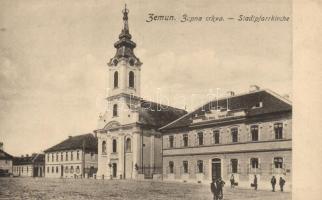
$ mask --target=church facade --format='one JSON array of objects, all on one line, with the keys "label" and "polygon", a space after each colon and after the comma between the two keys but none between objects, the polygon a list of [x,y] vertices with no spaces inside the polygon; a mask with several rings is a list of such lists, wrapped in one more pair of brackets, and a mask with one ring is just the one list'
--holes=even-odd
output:
[{"label": "church facade", "polygon": [[108,109],[99,117],[98,128],[94,131],[97,135],[98,139],[98,165],[97,178],[107,179],[155,178],[161,177],[162,172],[162,139],[161,134],[158,129],[185,114],[186,111],[172,107],[164,106],[154,102],[144,100],[140,96],[140,75],[142,63],[134,54],[134,49],[137,45],[131,39],[132,37],[129,31],[128,20],[128,15],[129,11],[125,8],[123,11],[123,21],[124,25],[118,40],[114,45],[116,52],[115,56],[110,59],[107,72],[110,82],[109,81],[110,95],[106,98]]}]

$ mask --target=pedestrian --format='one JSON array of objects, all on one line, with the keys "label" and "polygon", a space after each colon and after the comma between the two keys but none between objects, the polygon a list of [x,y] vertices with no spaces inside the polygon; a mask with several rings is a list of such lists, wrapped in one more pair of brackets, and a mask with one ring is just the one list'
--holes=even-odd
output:
[{"label": "pedestrian", "polygon": [[231,187],[232,188],[234,188],[235,184],[234,174],[232,174],[230,179]]},{"label": "pedestrian", "polygon": [[254,184],[253,182],[254,186],[254,189],[257,190],[257,177],[258,176],[254,175]]},{"label": "pedestrian", "polygon": [[283,188],[285,184],[286,181],[281,177],[280,178],[279,183],[281,192],[283,192]]},{"label": "pedestrian", "polygon": [[222,179],[221,177],[217,179],[216,183],[217,187],[217,191],[218,199],[223,199],[223,188],[225,184],[225,183]]},{"label": "pedestrian", "polygon": [[212,194],[213,194],[213,200],[217,200],[217,198],[218,192],[216,191],[218,191],[215,179],[212,179],[212,181],[210,185]]},{"label": "pedestrian", "polygon": [[271,179],[272,191],[273,192],[275,192],[276,179],[274,175]]}]

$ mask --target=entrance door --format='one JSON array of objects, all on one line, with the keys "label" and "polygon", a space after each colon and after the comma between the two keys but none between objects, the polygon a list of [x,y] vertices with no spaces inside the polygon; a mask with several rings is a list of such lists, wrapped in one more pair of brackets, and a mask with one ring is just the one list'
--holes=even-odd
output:
[{"label": "entrance door", "polygon": [[61,167],[61,177],[63,177],[64,168],[62,164]]},{"label": "entrance door", "polygon": [[212,160],[212,179],[216,179],[221,178],[221,159],[216,158]]},{"label": "entrance door", "polygon": [[114,163],[112,165],[113,174],[112,172],[113,177],[116,177],[117,175],[117,165],[118,164]]}]

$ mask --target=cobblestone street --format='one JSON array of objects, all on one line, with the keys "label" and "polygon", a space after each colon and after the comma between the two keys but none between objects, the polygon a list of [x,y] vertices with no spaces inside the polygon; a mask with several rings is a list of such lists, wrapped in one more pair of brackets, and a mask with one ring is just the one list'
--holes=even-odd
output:
[{"label": "cobblestone street", "polygon": [[[128,199],[132,200],[163,199],[174,199],[179,200],[183,199],[194,200],[208,200],[212,199],[208,185],[181,183],[174,183],[147,181],[104,180],[57,179],[35,178],[0,178],[0,199],[83,199],[107,199],[111,200]],[[231,190],[228,186],[224,190],[224,200],[270,200],[291,200],[291,193],[285,193],[265,191],[258,191],[238,189]]]}]

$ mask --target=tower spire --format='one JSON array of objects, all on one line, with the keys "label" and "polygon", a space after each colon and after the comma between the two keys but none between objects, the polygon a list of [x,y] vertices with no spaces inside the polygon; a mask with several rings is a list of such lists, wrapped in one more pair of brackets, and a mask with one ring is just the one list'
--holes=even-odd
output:
[{"label": "tower spire", "polygon": [[122,9],[123,16],[123,20],[124,26],[122,32],[127,33],[129,33],[128,21],[128,17],[129,9],[128,11],[127,6],[125,3],[125,6],[123,10]]}]

